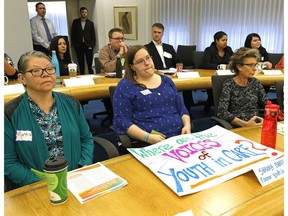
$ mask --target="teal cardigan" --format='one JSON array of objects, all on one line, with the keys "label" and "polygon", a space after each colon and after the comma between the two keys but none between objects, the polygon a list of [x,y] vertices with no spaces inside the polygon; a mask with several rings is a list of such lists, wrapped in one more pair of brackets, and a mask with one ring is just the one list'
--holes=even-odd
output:
[{"label": "teal cardigan", "polygon": [[[28,95],[26,91],[23,95],[21,95],[5,105],[4,148],[4,175],[7,177],[18,186],[26,185],[41,180],[33,174],[30,169],[33,168],[42,172],[45,161],[49,158],[49,151],[43,135],[30,108],[28,100]],[[63,136],[64,152],[64,156],[68,163],[68,170],[72,170],[77,168],[80,166],[92,164],[94,147],[94,141],[80,104],[76,99],[68,95],[61,93],[53,92],[53,94],[58,111]],[[28,134],[33,134],[28,138],[24,138],[18,135],[24,133],[23,131],[28,131]]]}]

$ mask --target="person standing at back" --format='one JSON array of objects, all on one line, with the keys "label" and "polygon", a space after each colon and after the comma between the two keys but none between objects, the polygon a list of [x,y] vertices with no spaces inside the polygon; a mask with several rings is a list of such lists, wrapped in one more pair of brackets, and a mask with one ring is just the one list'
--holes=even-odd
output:
[{"label": "person standing at back", "polygon": [[93,74],[94,73],[92,68],[93,56],[93,48],[95,47],[96,41],[95,31],[93,22],[87,18],[88,16],[88,9],[85,7],[81,7],[80,10],[80,17],[76,19],[74,19],[72,24],[71,31],[71,45],[73,46],[76,53],[78,64],[79,66],[80,74],[85,74],[85,65],[84,56],[85,54],[89,74]]},{"label": "person standing at back", "polygon": [[162,38],[164,33],[164,28],[163,24],[159,23],[154,23],[152,26],[152,41],[148,44],[145,45],[149,52],[152,57],[155,67],[155,69],[159,70],[174,67],[175,69],[176,61],[176,54],[175,50],[172,45],[168,44],[162,42]]},{"label": "person standing at back", "polygon": [[36,9],[37,15],[34,17],[30,19],[31,33],[32,34],[33,48],[34,50],[43,52],[47,55],[51,54],[50,53],[50,43],[53,37],[55,37],[57,34],[54,27],[52,23],[49,19],[45,18],[46,13],[46,9],[44,4],[41,2],[39,2],[35,5]]}]

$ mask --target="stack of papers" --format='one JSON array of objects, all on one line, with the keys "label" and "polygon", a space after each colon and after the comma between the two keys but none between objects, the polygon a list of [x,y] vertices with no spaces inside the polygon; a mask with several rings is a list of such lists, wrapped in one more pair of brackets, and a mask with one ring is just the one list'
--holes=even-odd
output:
[{"label": "stack of papers", "polygon": [[79,201],[82,204],[92,199],[103,195],[113,191],[121,188],[127,185],[127,181],[117,175],[99,162],[92,165],[83,167],[69,172],[67,179],[68,188]]}]

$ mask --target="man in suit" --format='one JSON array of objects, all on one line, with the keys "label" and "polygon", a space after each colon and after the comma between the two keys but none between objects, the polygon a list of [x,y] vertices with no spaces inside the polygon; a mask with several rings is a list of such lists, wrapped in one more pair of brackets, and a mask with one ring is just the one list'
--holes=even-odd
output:
[{"label": "man in suit", "polygon": [[72,24],[71,31],[71,41],[76,53],[77,58],[80,72],[80,74],[85,74],[85,68],[84,55],[85,55],[88,68],[89,74],[93,74],[92,64],[93,60],[93,48],[95,47],[96,39],[95,33],[94,24],[92,21],[87,18],[88,14],[88,9],[85,7],[81,7],[80,10],[80,17],[76,19],[74,19]]},{"label": "man in suit", "polygon": [[[176,57],[176,53],[172,45],[168,44],[162,42],[162,38],[164,33],[164,28],[163,24],[159,23],[154,23],[152,26],[152,41],[144,46],[148,49],[150,56],[151,54],[155,67],[155,69],[159,70],[164,69],[168,69],[172,67],[175,68],[176,66],[177,61]],[[190,114],[191,118],[192,116],[190,111],[190,107],[191,107],[193,103],[192,96],[192,91],[183,91],[183,97],[185,105]]]},{"label": "man in suit", "polygon": [[144,46],[148,49],[150,55],[152,56],[155,67],[155,69],[159,70],[167,68],[175,67],[176,63],[176,53],[172,45],[168,44],[162,42],[162,38],[164,33],[164,26],[160,23],[156,23],[152,25],[152,41]]},{"label": "man in suit", "polygon": [[33,48],[34,50],[43,52],[47,55],[50,55],[50,43],[53,37],[55,37],[57,34],[54,27],[52,23],[49,19],[45,18],[46,12],[46,8],[43,2],[38,2],[35,6],[37,14],[36,16],[30,19],[31,32],[32,36]]}]

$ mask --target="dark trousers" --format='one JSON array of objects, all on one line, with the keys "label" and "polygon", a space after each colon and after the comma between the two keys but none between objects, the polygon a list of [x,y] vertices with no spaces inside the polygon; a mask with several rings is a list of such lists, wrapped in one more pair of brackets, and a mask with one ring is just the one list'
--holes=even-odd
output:
[{"label": "dark trousers", "polygon": [[85,66],[84,55],[86,58],[86,60],[88,67],[89,74],[93,74],[94,72],[92,68],[93,56],[93,47],[89,47],[84,43],[83,43],[79,46],[75,45],[74,49],[75,49],[76,54],[78,62],[79,70],[80,70],[80,74],[85,74]]},{"label": "dark trousers", "polygon": [[183,99],[185,105],[187,109],[190,114],[190,117],[192,117],[191,113],[190,112],[191,105],[192,107],[194,104],[192,90],[184,90],[186,91],[182,91]]},{"label": "dark trousers", "polygon": [[37,45],[33,44],[33,50],[38,51],[40,51],[44,53],[48,56],[50,56],[50,53],[47,49],[40,45]]}]

